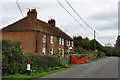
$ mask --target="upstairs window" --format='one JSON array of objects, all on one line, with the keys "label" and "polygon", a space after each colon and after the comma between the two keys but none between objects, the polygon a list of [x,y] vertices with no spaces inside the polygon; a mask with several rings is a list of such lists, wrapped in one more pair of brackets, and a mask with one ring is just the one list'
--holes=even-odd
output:
[{"label": "upstairs window", "polygon": [[59,45],[61,45],[61,38],[59,38]]},{"label": "upstairs window", "polygon": [[69,47],[70,45],[70,39],[69,41]]},{"label": "upstairs window", "polygon": [[68,46],[68,41],[67,39],[66,45]]},{"label": "upstairs window", "polygon": [[64,45],[64,38],[62,38],[62,45]]},{"label": "upstairs window", "polygon": [[53,44],[53,36],[51,36],[51,44]]},{"label": "upstairs window", "polygon": [[72,48],[73,46],[73,40],[72,42]]},{"label": "upstairs window", "polygon": [[47,42],[46,41],[46,34],[43,34],[43,43]]}]

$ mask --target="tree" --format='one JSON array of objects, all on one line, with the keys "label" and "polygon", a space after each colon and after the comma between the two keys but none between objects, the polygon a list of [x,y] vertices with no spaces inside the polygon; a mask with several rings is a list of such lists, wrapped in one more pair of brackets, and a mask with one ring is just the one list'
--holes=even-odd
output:
[{"label": "tree", "polygon": [[[103,46],[97,41],[95,40],[96,45],[95,43],[96,46],[95,47],[97,50],[105,52],[105,50]],[[94,39],[90,41],[89,44],[89,48],[92,50],[94,50]]]},{"label": "tree", "polygon": [[120,36],[117,37],[119,38],[117,38],[115,46],[116,52],[117,55],[120,56]]},{"label": "tree", "polygon": [[120,48],[120,36],[117,37],[119,38],[117,38],[115,47],[116,47]]},{"label": "tree", "polygon": [[84,37],[81,41],[81,45],[84,49],[88,50],[89,48],[89,38],[87,36],[85,39]]},{"label": "tree", "polygon": [[81,47],[81,43],[82,37],[81,36],[75,37],[77,36],[73,37],[74,42],[74,46],[78,48],[79,47]]}]

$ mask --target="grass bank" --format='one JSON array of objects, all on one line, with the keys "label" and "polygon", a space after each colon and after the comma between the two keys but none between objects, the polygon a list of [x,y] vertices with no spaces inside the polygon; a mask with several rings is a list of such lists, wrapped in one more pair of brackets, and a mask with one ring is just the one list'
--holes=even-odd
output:
[{"label": "grass bank", "polygon": [[98,58],[93,59],[89,59],[92,61],[97,60],[104,58],[107,58],[107,56],[103,56]]},{"label": "grass bank", "polygon": [[15,79],[20,80],[26,80],[28,78],[36,78],[40,77],[54,73],[65,70],[71,68],[69,67],[67,68],[62,68],[58,70],[56,70],[49,72],[43,72],[41,73],[37,72],[33,72],[29,75],[31,76],[27,76],[27,74],[21,75],[23,74],[18,74],[5,76],[1,77],[4,78],[1,80],[6,80],[10,79],[8,80],[12,79],[11,80]]}]

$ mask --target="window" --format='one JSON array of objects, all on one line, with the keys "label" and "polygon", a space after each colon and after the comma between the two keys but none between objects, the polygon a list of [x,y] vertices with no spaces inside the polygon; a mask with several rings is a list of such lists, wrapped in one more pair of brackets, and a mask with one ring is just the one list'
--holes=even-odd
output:
[{"label": "window", "polygon": [[62,38],[62,45],[64,45],[64,38]]},{"label": "window", "polygon": [[69,41],[69,47],[70,45],[70,39]]},{"label": "window", "polygon": [[67,39],[66,45],[68,46],[68,41]]},{"label": "window", "polygon": [[72,42],[72,48],[73,46],[73,40]]},{"label": "window", "polygon": [[53,48],[50,49],[50,54],[53,54]]},{"label": "window", "polygon": [[64,49],[62,49],[62,54],[64,54]]},{"label": "window", "polygon": [[61,52],[61,48],[59,48],[59,55]]},{"label": "window", "polygon": [[47,35],[43,34],[43,41],[45,44],[46,40],[46,36]]},{"label": "window", "polygon": [[53,36],[51,36],[51,44],[53,44]]},{"label": "window", "polygon": [[59,45],[61,45],[61,38],[59,38]]},{"label": "window", "polygon": [[45,47],[43,47],[42,53],[45,54]]},{"label": "window", "polygon": [[[68,53],[68,49],[66,49],[67,54]],[[69,51],[70,53],[70,48]]]}]

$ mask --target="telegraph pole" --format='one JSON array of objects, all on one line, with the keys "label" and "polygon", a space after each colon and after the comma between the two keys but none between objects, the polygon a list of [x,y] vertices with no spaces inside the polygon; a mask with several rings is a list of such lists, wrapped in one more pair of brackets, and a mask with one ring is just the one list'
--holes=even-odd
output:
[{"label": "telegraph pole", "polygon": [[95,35],[95,30],[94,32],[94,52],[96,47]]}]

